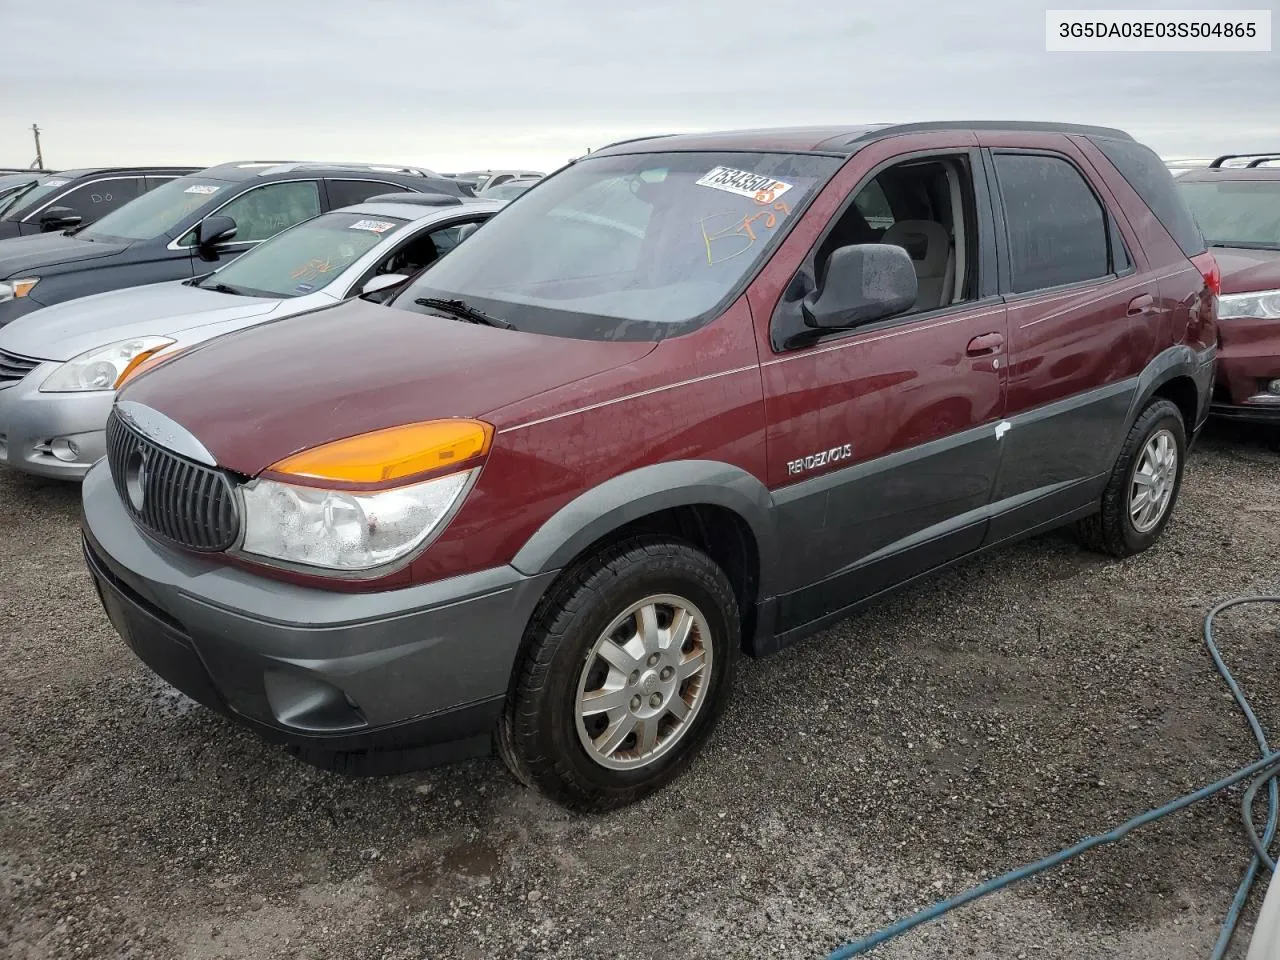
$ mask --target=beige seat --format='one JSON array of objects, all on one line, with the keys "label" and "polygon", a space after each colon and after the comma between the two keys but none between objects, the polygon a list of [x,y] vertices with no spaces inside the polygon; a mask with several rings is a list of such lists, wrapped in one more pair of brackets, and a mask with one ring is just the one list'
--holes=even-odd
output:
[{"label": "beige seat", "polygon": [[955,262],[948,232],[939,222],[921,220],[903,220],[895,223],[885,231],[881,242],[903,247],[912,258],[918,281],[918,292],[915,310],[931,310],[950,303],[954,280]]}]

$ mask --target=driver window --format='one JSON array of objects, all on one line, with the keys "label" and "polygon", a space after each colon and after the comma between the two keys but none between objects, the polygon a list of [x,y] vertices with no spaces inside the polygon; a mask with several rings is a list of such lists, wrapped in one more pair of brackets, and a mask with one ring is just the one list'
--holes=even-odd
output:
[{"label": "driver window", "polygon": [[454,224],[421,234],[406,243],[395,251],[375,269],[375,274],[398,274],[406,276],[415,274],[444,256],[458,245],[460,232],[467,224],[483,222],[483,220],[474,220]]},{"label": "driver window", "polygon": [[927,312],[974,299],[976,287],[975,258],[968,253],[976,241],[972,183],[967,161],[962,157],[915,159],[886,168],[860,189],[827,238],[822,243],[815,258],[816,277],[823,277],[833,249],[850,244],[883,243],[902,247],[910,256],[917,275],[918,295],[912,313]]},{"label": "driver window", "polygon": [[258,241],[265,240],[291,226],[320,214],[318,187],[315,180],[269,184],[249,191],[224,206],[215,214],[230,217],[235,220],[237,228],[235,242]]}]

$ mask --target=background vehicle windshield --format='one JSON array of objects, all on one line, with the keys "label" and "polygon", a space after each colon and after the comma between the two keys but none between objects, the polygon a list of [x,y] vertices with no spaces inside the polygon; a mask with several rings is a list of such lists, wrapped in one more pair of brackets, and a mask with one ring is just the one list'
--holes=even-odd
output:
[{"label": "background vehicle windshield", "polygon": [[542,182],[446,258],[433,265],[389,303],[413,311],[418,298],[456,298],[525,330],[578,338],[652,340],[682,332],[681,324],[701,317],[727,297],[770,251],[806,199],[840,166],[837,159],[817,156],[734,152],[649,154],[588,157]]},{"label": "background vehicle windshield", "polygon": [[325,288],[360,257],[401,228],[407,222],[397,218],[346,213],[330,213],[302,223],[259,245],[201,282],[199,286],[208,287],[221,283],[253,296],[290,298],[305,295]]},{"label": "background vehicle windshield", "polygon": [[1220,181],[1216,182],[1179,182],[1178,187],[1200,228],[1209,245],[1257,247],[1280,249],[1280,181]]},{"label": "background vehicle windshield", "polygon": [[490,199],[508,201],[520,195],[533,186],[536,181],[532,180],[515,180],[494,187],[484,192],[483,196]]},{"label": "background vehicle windshield", "polygon": [[79,233],[81,237],[95,239],[148,240],[164,235],[176,237],[176,232],[189,216],[209,201],[231,192],[232,183],[195,175],[174,179],[153,189],[106,215]]},{"label": "background vehicle windshield", "polygon": [[0,220],[20,219],[20,214],[34,202],[52,193],[69,181],[53,176],[45,176],[36,179],[24,178],[20,183],[25,182],[25,186],[11,192],[3,192],[14,185],[0,186]]},{"label": "background vehicle windshield", "polygon": [[222,269],[200,281],[201,288],[221,283],[254,297],[300,297],[323,290],[351,265],[408,222],[390,216],[369,216],[362,214],[326,214],[281,233],[240,256]]}]

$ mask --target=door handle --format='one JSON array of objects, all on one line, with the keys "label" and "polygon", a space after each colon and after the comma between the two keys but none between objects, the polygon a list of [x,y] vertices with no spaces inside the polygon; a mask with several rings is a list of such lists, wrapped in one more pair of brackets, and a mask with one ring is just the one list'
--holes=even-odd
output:
[{"label": "door handle", "polygon": [[1129,303],[1127,310],[1127,316],[1136,316],[1148,312],[1154,304],[1154,297],[1149,294],[1143,294],[1132,299]]},{"label": "door handle", "polygon": [[972,357],[988,356],[1000,352],[1004,345],[1004,338],[1001,333],[992,332],[973,337],[969,342],[966,348],[966,355]]}]

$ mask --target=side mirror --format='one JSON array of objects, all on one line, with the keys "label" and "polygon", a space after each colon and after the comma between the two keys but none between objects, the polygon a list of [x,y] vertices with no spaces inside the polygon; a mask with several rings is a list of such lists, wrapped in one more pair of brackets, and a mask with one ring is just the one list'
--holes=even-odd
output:
[{"label": "side mirror", "polygon": [[62,206],[56,206],[45,209],[39,218],[40,227],[44,232],[69,229],[79,225],[82,221],[83,217],[71,208]]},{"label": "side mirror", "polygon": [[364,286],[359,293],[363,296],[389,289],[406,281],[408,277],[401,274],[390,273],[373,276]]},{"label": "side mirror", "polygon": [[461,226],[458,231],[456,244],[459,244],[473,234],[482,225],[478,223],[468,223]]},{"label": "side mirror", "polygon": [[197,246],[202,253],[212,253],[217,245],[231,240],[236,236],[237,226],[233,218],[225,216],[211,216],[200,223],[196,229],[196,236]]},{"label": "side mirror", "polygon": [[803,298],[801,307],[805,322],[810,327],[838,329],[852,327],[897,315],[913,308],[917,297],[918,283],[915,269],[907,250],[895,245],[874,243],[849,245],[834,250],[816,289]]}]

